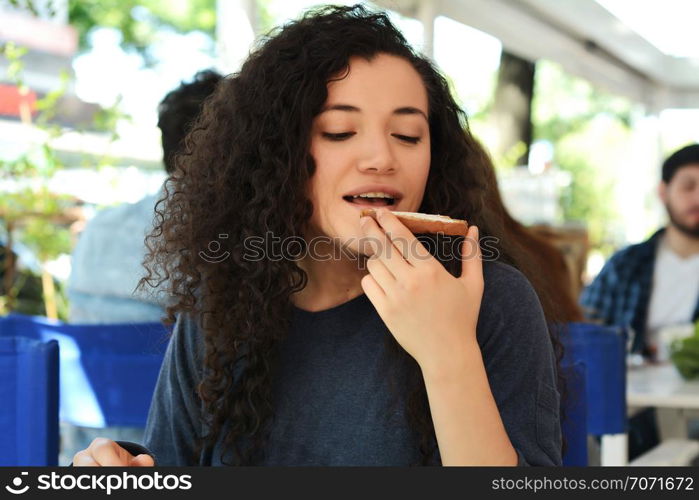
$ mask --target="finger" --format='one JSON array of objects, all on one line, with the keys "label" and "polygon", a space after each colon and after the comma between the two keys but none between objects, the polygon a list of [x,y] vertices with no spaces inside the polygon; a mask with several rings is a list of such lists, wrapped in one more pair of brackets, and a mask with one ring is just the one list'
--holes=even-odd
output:
[{"label": "finger", "polygon": [[470,226],[467,235],[462,243],[462,273],[460,279],[471,281],[474,280],[483,280],[482,257],[479,241],[479,231],[477,226]]},{"label": "finger", "polygon": [[395,247],[399,250],[406,261],[412,265],[418,265],[427,261],[431,261],[433,257],[427,249],[403,223],[389,210],[384,208],[376,209],[377,219],[378,223],[388,236]]},{"label": "finger", "polygon": [[374,255],[367,260],[367,268],[377,283],[385,293],[390,293],[396,281],[395,277],[381,260]]},{"label": "finger", "polygon": [[104,438],[96,438],[90,445],[87,450],[98,464],[105,466],[126,466],[129,464],[133,457],[130,453],[111,440]]},{"label": "finger", "polygon": [[384,291],[376,281],[371,274],[367,274],[360,281],[362,288],[369,299],[377,310],[382,308],[382,306],[386,298],[386,295]]},{"label": "finger", "polygon": [[96,467],[100,466],[85,449],[77,453],[76,453],[73,459],[72,464],[74,466],[89,466]]},{"label": "finger", "polygon": [[154,461],[153,457],[147,454],[140,454],[133,458],[130,463],[129,466],[145,467],[149,467],[154,466]]},{"label": "finger", "polygon": [[372,217],[365,216],[361,218],[360,223],[368,241],[375,247],[375,251],[374,256],[381,260],[395,277],[399,280],[401,275],[408,271],[411,266],[404,258],[397,248],[391,242],[391,241],[384,231]]},{"label": "finger", "polygon": [[360,218],[360,227],[364,236],[361,242],[361,249],[365,250],[369,250],[369,256],[375,256],[383,254],[387,251],[386,246],[390,242],[387,237],[372,218],[367,216],[365,216]]}]

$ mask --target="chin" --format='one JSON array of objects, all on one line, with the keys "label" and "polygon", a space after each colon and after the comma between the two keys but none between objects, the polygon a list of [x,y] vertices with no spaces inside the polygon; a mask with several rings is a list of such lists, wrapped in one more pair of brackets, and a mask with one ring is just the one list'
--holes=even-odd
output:
[{"label": "chin", "polygon": [[325,227],[317,227],[316,230],[309,234],[310,238],[306,240],[309,245],[309,252],[315,255],[318,260],[326,260],[329,253],[333,259],[339,258],[356,257],[360,253],[358,249],[358,241],[362,236],[359,228],[352,227],[345,223],[341,225],[337,224],[331,224]]},{"label": "chin", "polygon": [[341,247],[344,253],[343,258],[347,254],[351,254],[351,256],[355,258],[361,255],[365,255],[360,249],[359,243],[364,236],[361,232],[353,233],[347,233],[338,239],[342,242]]}]

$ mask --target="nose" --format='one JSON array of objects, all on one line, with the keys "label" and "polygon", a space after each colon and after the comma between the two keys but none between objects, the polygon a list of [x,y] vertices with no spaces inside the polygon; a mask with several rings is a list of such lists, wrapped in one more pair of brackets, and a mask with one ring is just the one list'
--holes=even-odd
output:
[{"label": "nose", "polygon": [[397,164],[390,144],[387,138],[377,135],[372,137],[367,137],[360,146],[363,150],[358,163],[358,169],[363,172],[384,174],[394,172],[397,168]]}]

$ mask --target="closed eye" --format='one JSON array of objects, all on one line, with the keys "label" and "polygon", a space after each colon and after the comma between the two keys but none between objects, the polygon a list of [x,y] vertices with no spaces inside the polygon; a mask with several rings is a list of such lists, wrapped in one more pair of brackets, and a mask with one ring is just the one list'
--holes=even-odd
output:
[{"label": "closed eye", "polygon": [[417,144],[421,141],[420,137],[407,136],[398,134],[391,134],[395,137],[402,141],[412,144]]},{"label": "closed eye", "polygon": [[[323,137],[332,141],[341,141],[346,140],[355,135],[356,135],[356,132],[332,133],[324,132],[322,134]],[[407,136],[399,134],[392,134],[392,136],[404,142],[411,144],[417,144],[421,141],[420,137]]]},{"label": "closed eye", "polygon": [[323,137],[333,141],[342,141],[347,139],[355,135],[355,132],[335,133],[331,133],[323,132],[322,135]]}]

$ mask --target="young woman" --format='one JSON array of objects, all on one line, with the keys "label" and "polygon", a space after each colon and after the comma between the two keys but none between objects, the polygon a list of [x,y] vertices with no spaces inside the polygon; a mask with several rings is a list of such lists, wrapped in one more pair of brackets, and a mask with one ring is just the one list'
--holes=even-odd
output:
[{"label": "young woman", "polygon": [[[489,165],[449,92],[447,83],[427,60],[415,54],[386,16],[357,7],[323,7],[284,27],[251,55],[238,74],[223,81],[187,139],[187,150],[169,184],[150,243],[149,282],[168,281],[174,301],[168,312],[177,320],[153,400],[143,448],[100,438],[74,457],[75,465],[237,465],[559,465],[562,459],[556,357],[541,305],[527,279],[511,265],[517,263],[484,207]],[[416,237],[390,212],[415,211],[467,219],[471,225],[468,237],[452,241],[442,236]],[[359,214],[368,205],[378,209],[378,221]],[[492,244],[478,245],[479,233]]]}]

